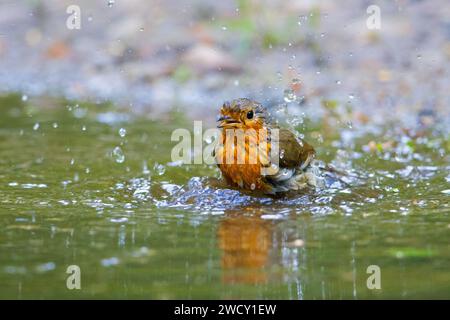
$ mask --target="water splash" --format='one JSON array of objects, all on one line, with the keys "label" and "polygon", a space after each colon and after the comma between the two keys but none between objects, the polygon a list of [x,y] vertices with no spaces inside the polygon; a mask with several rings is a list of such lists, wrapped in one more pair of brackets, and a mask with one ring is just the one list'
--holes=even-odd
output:
[{"label": "water splash", "polygon": [[285,89],[284,92],[284,101],[289,103],[294,101],[298,98],[297,97],[295,93],[292,89]]},{"label": "water splash", "polygon": [[126,136],[127,132],[128,131],[124,128],[120,128],[118,132],[120,137],[123,138]]},{"label": "water splash", "polygon": [[112,155],[114,159],[117,163],[123,163],[125,160],[125,156],[122,150],[119,146],[117,146],[113,149],[112,154]]}]

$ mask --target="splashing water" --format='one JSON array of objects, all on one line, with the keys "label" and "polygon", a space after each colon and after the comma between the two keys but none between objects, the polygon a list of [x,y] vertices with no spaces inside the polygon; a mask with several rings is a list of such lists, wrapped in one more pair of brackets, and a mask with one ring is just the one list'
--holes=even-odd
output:
[{"label": "splashing water", "polygon": [[296,94],[295,93],[292,89],[285,89],[284,92],[284,101],[287,102],[292,102],[296,100],[297,98]]},{"label": "splashing water", "polygon": [[117,163],[123,163],[125,160],[125,156],[122,150],[119,146],[118,146],[113,149],[112,154],[113,157]]},{"label": "splashing water", "polygon": [[[110,111],[97,114],[96,107],[83,104],[76,108],[86,110],[82,118],[75,116],[74,109],[63,112],[43,109],[31,117],[17,117],[7,110],[23,103],[19,95],[16,105],[3,105],[5,112],[0,122],[0,145],[4,151],[0,163],[0,232],[3,242],[0,265],[1,297],[44,298],[70,298],[73,294],[60,285],[60,271],[64,272],[68,264],[78,264],[95,284],[89,292],[80,291],[81,297],[170,298],[298,298],[297,287],[302,286],[302,298],[352,298],[355,291],[359,298],[371,298],[372,293],[358,275],[365,275],[367,266],[375,263],[382,266],[384,291],[377,293],[377,297],[447,297],[448,289],[439,279],[446,278],[449,266],[449,186],[448,144],[446,136],[433,131],[414,138],[395,128],[376,128],[353,119],[351,131],[342,121],[339,125],[310,122],[296,123],[305,139],[316,147],[318,162],[314,162],[326,180],[326,188],[275,197],[233,189],[226,185],[215,166],[184,164],[172,161],[170,137],[173,129],[190,126],[175,117],[166,123],[129,117]],[[281,114],[292,120],[289,109],[283,107]],[[42,275],[47,277],[47,290],[42,291]],[[26,274],[27,290],[18,289]],[[433,278],[415,277],[417,273],[433,274]],[[117,129],[125,127],[129,129],[124,138]],[[325,171],[327,164],[332,164],[334,171]],[[32,130],[36,123],[40,125],[38,131]],[[126,136],[126,159],[123,149]],[[51,124],[58,123],[57,131]],[[89,130],[79,131],[85,125]]]},{"label": "splashing water", "polygon": [[119,132],[120,137],[124,138],[126,136],[127,130],[125,128],[121,128],[120,127]]}]

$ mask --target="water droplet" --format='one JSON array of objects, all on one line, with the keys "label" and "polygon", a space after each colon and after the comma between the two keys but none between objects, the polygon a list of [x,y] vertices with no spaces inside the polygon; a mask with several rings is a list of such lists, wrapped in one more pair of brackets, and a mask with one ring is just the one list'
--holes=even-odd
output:
[{"label": "water droplet", "polygon": [[213,141],[213,137],[208,135],[209,136],[205,136],[204,138],[204,142],[208,144],[211,144]]},{"label": "water droplet", "polygon": [[293,84],[291,85],[297,85],[301,84],[301,80],[297,78],[293,78],[295,79],[292,79],[291,83]]},{"label": "water droplet", "polygon": [[54,129],[58,128],[58,124],[56,122],[52,124],[53,128],[56,128]]},{"label": "water droplet", "polygon": [[288,120],[287,121],[291,126],[296,127],[303,123],[304,121],[304,114],[300,115],[302,116],[296,116],[298,115],[293,116]]},{"label": "water droplet", "polygon": [[124,223],[128,222],[128,218],[126,217],[122,217],[118,218],[111,218],[110,221],[114,223]]},{"label": "water droplet", "polygon": [[276,73],[278,81],[281,81],[283,78],[283,76],[281,72],[279,71],[277,72]]},{"label": "water droplet", "polygon": [[297,97],[296,95],[292,89],[285,89],[284,92],[284,101],[286,102],[290,102],[295,101]]},{"label": "water droplet", "polygon": [[124,209],[132,209],[133,207],[134,206],[130,203],[126,203],[124,206]]},{"label": "water droplet", "polygon": [[39,123],[35,123],[33,127],[33,131],[34,129],[35,131],[39,129],[40,125]]},{"label": "water droplet", "polygon": [[122,150],[119,146],[118,146],[113,149],[112,154],[114,158],[117,163],[123,163],[125,160],[125,156]]},{"label": "water droplet", "polygon": [[306,15],[300,15],[299,18],[298,22],[297,22],[299,26],[303,25],[304,22],[305,24],[308,19],[308,16]]},{"label": "water droplet", "polygon": [[86,131],[87,130],[86,126],[82,126],[82,131]]},{"label": "water droplet", "polygon": [[222,30],[226,31],[227,29],[227,27],[226,26],[222,26]]},{"label": "water droplet", "polygon": [[88,22],[92,22],[93,20],[93,19],[92,15],[89,15],[88,18]]},{"label": "water droplet", "polygon": [[142,173],[145,174],[150,174],[150,170],[148,168],[147,161],[145,160],[144,159],[143,164]]},{"label": "water droplet", "polygon": [[113,7],[114,3],[115,5],[115,0],[108,0],[107,4],[109,8],[110,6],[110,8]]},{"label": "water droplet", "polygon": [[157,163],[156,162],[153,168],[156,173],[161,176],[162,175],[165,173],[165,166],[161,164]]},{"label": "water droplet", "polygon": [[353,125],[351,121],[347,121],[347,123],[346,123],[348,128],[351,129],[353,128]]},{"label": "water droplet", "polygon": [[145,31],[144,30],[144,28],[142,27],[138,30],[141,32]]},{"label": "water droplet", "polygon": [[287,110],[287,106],[284,102],[284,104],[277,105],[274,110],[274,114],[275,114],[280,117],[282,117],[286,114]]},{"label": "water droplet", "polygon": [[323,38],[325,35],[325,33],[321,33],[320,36],[321,37]]},{"label": "water droplet", "polygon": [[116,265],[120,263],[120,261],[119,259],[115,257],[111,257],[111,258],[102,259],[101,262],[102,265],[106,267],[110,267]]},{"label": "water droplet", "polygon": [[[185,163],[181,160],[177,160],[177,161],[168,162],[167,165],[170,167],[178,167],[183,165]],[[186,168],[188,168],[187,166]]]},{"label": "water droplet", "polygon": [[417,59],[419,60],[423,57],[420,55],[421,54],[417,55]]},{"label": "water droplet", "polygon": [[235,86],[239,86],[240,83],[239,80],[234,80],[234,84]]},{"label": "water droplet", "polygon": [[125,137],[127,132],[125,128],[121,128],[120,127],[119,132],[120,137],[124,138]]},{"label": "water droplet", "polygon": [[75,161],[76,160],[72,158],[70,162],[70,165],[74,165]]},{"label": "water droplet", "polygon": [[354,97],[354,94],[349,94],[349,99],[354,99],[355,95]]},{"label": "water droplet", "polygon": [[337,85],[340,85],[341,83],[340,79],[339,81],[338,79],[336,82]]},{"label": "water droplet", "polygon": [[42,264],[41,264],[35,267],[36,272],[41,273],[47,272],[55,269],[56,266],[54,262],[50,262]]},{"label": "water droplet", "polygon": [[21,100],[24,101],[24,102],[28,100],[28,96],[24,94],[23,96],[22,94]]}]

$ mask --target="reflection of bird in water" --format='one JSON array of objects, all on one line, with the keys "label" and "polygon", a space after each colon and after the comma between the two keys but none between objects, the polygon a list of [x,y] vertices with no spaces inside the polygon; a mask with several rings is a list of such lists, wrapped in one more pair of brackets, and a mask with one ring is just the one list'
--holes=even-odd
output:
[{"label": "reflection of bird in water", "polygon": [[262,219],[258,215],[247,216],[243,216],[241,211],[234,214],[229,212],[224,219],[220,222],[218,230],[219,247],[222,251],[222,257],[223,279],[224,283],[263,283],[267,281],[267,274],[263,267],[268,263],[269,252],[271,247],[272,233],[272,222]]}]

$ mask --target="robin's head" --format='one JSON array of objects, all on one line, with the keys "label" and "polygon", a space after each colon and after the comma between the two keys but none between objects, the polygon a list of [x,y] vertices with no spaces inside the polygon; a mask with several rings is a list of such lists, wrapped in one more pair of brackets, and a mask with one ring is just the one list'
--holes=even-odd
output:
[{"label": "robin's head", "polygon": [[226,129],[253,129],[257,130],[263,128],[266,123],[268,115],[265,109],[260,103],[245,98],[241,98],[224,103],[220,111],[217,121],[219,122],[218,127]]}]

